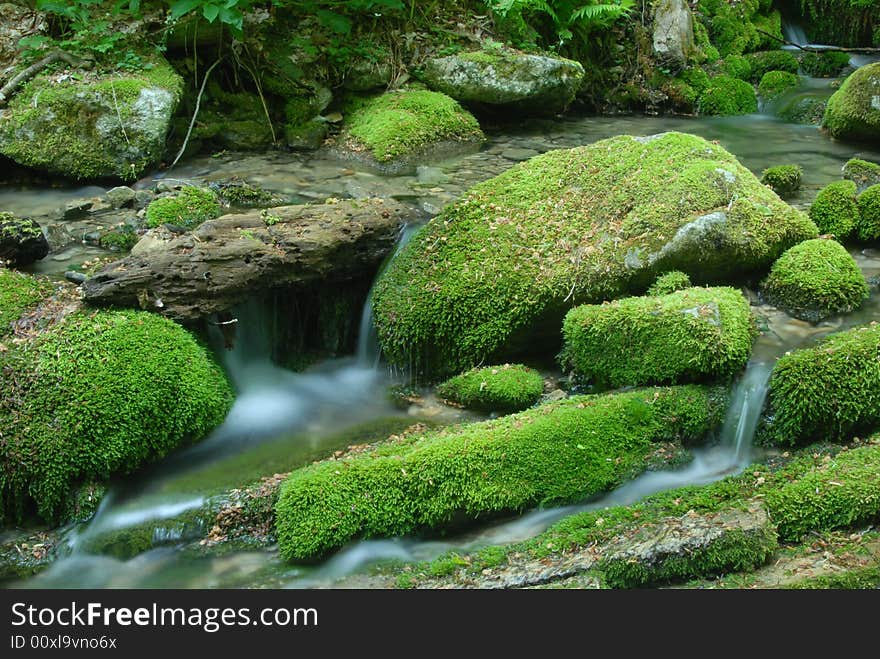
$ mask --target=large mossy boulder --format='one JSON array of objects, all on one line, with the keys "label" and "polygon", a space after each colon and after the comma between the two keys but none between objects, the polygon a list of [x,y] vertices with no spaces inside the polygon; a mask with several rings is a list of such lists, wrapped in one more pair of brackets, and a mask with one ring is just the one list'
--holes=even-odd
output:
[{"label": "large mossy boulder", "polygon": [[389,175],[415,169],[416,165],[425,161],[472,149],[485,139],[477,120],[455,100],[441,93],[419,89],[404,89],[387,92],[378,96],[352,98],[344,108],[345,122],[339,142],[343,155],[355,158]]},{"label": "large mossy boulder", "polygon": [[817,229],[803,213],[784,203],[726,150],[699,137],[674,132],[648,137],[619,136],[574,149],[551,151],[515,166],[498,176],[476,185],[418,232],[390,264],[374,286],[373,303],[380,342],[387,360],[432,375],[452,375],[482,363],[499,363],[524,352],[557,350],[562,319],[569,308],[646,290],[658,273],[681,269],[697,284],[729,281],[733,277],[767,269],[786,248],[817,235]]},{"label": "large mossy boulder", "polygon": [[0,355],[0,438],[0,509],[7,515],[19,518],[32,512],[49,521],[56,519],[69,493],[78,483],[127,474],[160,458],[185,443],[200,439],[222,422],[234,396],[225,375],[207,351],[187,330],[167,319],[146,312],[80,310],[42,332],[32,341],[19,344]]},{"label": "large mossy boulder", "polygon": [[758,106],[757,98],[754,87],[748,82],[722,75],[711,78],[699,97],[697,105],[699,114],[713,116],[722,116],[743,115],[757,112]]},{"label": "large mossy boulder", "polygon": [[166,137],[183,89],[182,80],[163,59],[151,69],[136,73],[95,76],[88,75],[82,80],[70,79],[59,83],[41,75],[28,83],[13,97],[5,114],[0,117],[0,153],[19,164],[51,174],[81,180],[112,178],[133,180],[158,163],[164,151]]},{"label": "large mossy boulder", "polygon": [[613,388],[651,384],[667,384],[727,377],[742,369],[748,360],[756,331],[748,302],[738,290],[728,287],[690,288],[662,296],[632,297],[597,305],[582,305],[569,311],[563,324],[564,346],[561,360],[563,367],[572,369],[578,376],[602,387]]},{"label": "large mossy boulder", "polygon": [[833,137],[840,139],[880,143],[880,61],[859,68],[848,77],[828,101],[824,118],[823,125]]},{"label": "large mossy boulder", "polygon": [[497,52],[475,51],[427,60],[423,76],[428,86],[466,104],[474,104],[482,109],[536,115],[547,115],[563,112],[574,99],[585,75],[583,66],[578,62],[548,54],[526,54],[507,49]]},{"label": "large mossy boulder", "polygon": [[835,314],[849,312],[860,307],[869,294],[868,286],[856,262],[843,246],[832,240],[815,239],[803,242],[787,250],[774,264],[767,278],[762,282],[761,289],[764,300],[800,319],[817,322]]},{"label": "large mossy boulder", "polygon": [[856,226],[857,237],[864,242],[880,240],[880,184],[876,184],[864,190],[858,197],[857,202],[859,213],[859,217]]},{"label": "large mossy boulder", "polygon": [[579,396],[495,420],[417,435],[352,457],[323,461],[293,472],[282,487],[276,508],[276,528],[281,555],[289,561],[318,557],[358,537],[393,536],[434,530],[507,512],[521,511],[539,504],[557,504],[579,500],[612,488],[633,472],[644,470],[646,456],[654,450],[654,441],[698,440],[714,427],[723,415],[724,397],[718,390],[694,386],[648,389],[602,396]]},{"label": "large mossy boulder", "polygon": [[760,431],[764,441],[786,444],[805,443],[812,440],[837,440],[849,438],[853,433],[876,428],[880,423],[880,324],[870,324],[828,336],[814,348],[792,351],[779,359],[771,375],[769,399],[769,423]]},{"label": "large mossy boulder", "polygon": [[859,211],[857,201],[857,187],[854,181],[848,180],[833,181],[821,189],[809,209],[809,214],[819,230],[824,234],[830,234],[837,240],[842,242],[848,238],[856,228],[859,221]]}]

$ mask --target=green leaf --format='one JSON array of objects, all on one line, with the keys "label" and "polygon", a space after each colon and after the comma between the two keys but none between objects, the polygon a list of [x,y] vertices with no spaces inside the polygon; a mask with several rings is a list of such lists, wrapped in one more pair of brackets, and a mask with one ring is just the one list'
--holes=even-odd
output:
[{"label": "green leaf", "polygon": [[204,17],[209,23],[213,23],[218,16],[220,12],[220,7],[216,5],[211,4],[203,6],[202,11]]}]

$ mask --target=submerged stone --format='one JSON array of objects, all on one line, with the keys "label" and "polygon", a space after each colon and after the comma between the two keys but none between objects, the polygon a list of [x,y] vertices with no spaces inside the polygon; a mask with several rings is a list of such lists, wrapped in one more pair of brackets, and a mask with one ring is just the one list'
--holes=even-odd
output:
[{"label": "submerged stone", "polygon": [[560,322],[569,308],[646,290],[658,273],[679,269],[698,284],[718,282],[764,270],[788,247],[817,235],[816,226],[801,212],[789,206],[724,149],[701,138],[681,133],[667,133],[648,139],[619,136],[574,149],[552,151],[519,164],[496,177],[476,185],[421,229],[393,260],[374,286],[373,304],[380,341],[388,361],[434,376],[452,374],[486,362],[505,362],[526,351],[552,352],[558,347]]}]

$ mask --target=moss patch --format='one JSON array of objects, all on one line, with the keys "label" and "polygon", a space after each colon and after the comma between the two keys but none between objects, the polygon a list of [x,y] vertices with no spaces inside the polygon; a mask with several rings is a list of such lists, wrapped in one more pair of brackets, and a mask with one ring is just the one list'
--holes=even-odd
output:
[{"label": "moss patch", "polygon": [[784,253],[773,266],[768,276],[761,284],[762,294],[769,303],[800,319],[816,322],[834,314],[849,312],[860,307],[869,294],[867,283],[854,259],[845,248],[835,241],[817,239],[803,242]]},{"label": "moss patch", "polygon": [[664,274],[658,277],[648,290],[646,294],[650,296],[660,296],[669,294],[692,286],[692,282],[687,274],[680,271],[673,271]]},{"label": "moss patch", "polygon": [[878,164],[860,159],[851,159],[845,163],[842,169],[843,177],[856,183],[858,189],[861,190],[876,184],[880,184],[880,164]]},{"label": "moss patch", "polygon": [[664,384],[727,377],[741,369],[748,360],[755,331],[748,302],[737,289],[724,288],[690,288],[663,296],[633,297],[599,305],[584,305],[568,311],[563,326],[564,346],[561,360],[564,368],[570,368],[581,377],[602,387],[612,388],[650,384]]},{"label": "moss patch", "polygon": [[759,95],[765,100],[771,100],[798,86],[798,78],[795,74],[783,71],[769,71],[762,76],[758,88]]},{"label": "moss patch", "polygon": [[656,441],[699,438],[715,425],[723,411],[706,388],[688,387],[643,390],[596,397],[575,397],[495,420],[427,434],[373,452],[348,459],[327,461],[293,472],[282,487],[276,510],[276,524],[281,555],[288,560],[301,560],[321,555],[357,537],[400,535],[444,527],[509,511],[520,511],[535,505],[572,501],[606,490],[642,463]]},{"label": "moss patch", "polygon": [[709,83],[700,96],[698,103],[699,114],[724,116],[749,114],[757,112],[758,106],[754,88],[747,82],[726,76],[717,76],[710,79]]},{"label": "moss patch", "polygon": [[25,311],[36,306],[40,301],[52,288],[48,281],[15,271],[0,267],[0,338],[12,331],[11,324],[20,318]]},{"label": "moss patch", "polygon": [[814,348],[794,351],[780,358],[771,375],[769,399],[771,424],[761,432],[765,440],[786,444],[802,443],[819,438],[834,440],[844,439],[863,429],[874,427],[880,422],[880,325],[873,324],[830,335]]},{"label": "moss patch", "polygon": [[378,163],[385,163],[426,150],[436,143],[445,142],[477,143],[485,139],[476,119],[453,99],[441,93],[423,90],[410,89],[385,93],[379,96],[352,100],[345,107],[345,136],[359,149],[367,151]]},{"label": "moss patch", "polygon": [[521,365],[505,365],[476,368],[439,384],[436,391],[439,397],[467,408],[480,411],[506,413],[521,411],[535,404],[543,393],[543,378],[539,372]]},{"label": "moss patch", "polygon": [[761,180],[763,184],[768,185],[781,197],[785,199],[791,197],[800,189],[801,185],[803,170],[799,165],[781,165],[768,168],[763,170]]},{"label": "moss patch", "polygon": [[0,403],[0,435],[4,440],[0,449],[0,503],[5,513],[20,516],[35,506],[39,515],[48,521],[54,519],[72,486],[84,480],[104,480],[113,475],[129,473],[146,463],[156,460],[183,443],[201,438],[222,421],[232,401],[232,393],[224,374],[202,346],[183,328],[164,318],[144,312],[102,311],[93,313],[77,312],[38,336],[36,340],[3,354],[0,383],[5,394]]},{"label": "moss patch", "polygon": [[751,80],[754,82],[759,82],[765,74],[771,71],[781,71],[796,74],[799,69],[799,63],[797,57],[788,51],[778,50],[773,50],[753,53],[746,56],[750,66],[751,74]]},{"label": "moss patch", "polygon": [[849,65],[850,55],[844,52],[831,51],[831,52],[816,53],[808,52],[803,54],[800,61],[803,72],[809,76],[818,77],[836,77]]},{"label": "moss patch", "polygon": [[380,277],[372,293],[376,322],[385,357],[393,363],[437,376],[459,373],[480,363],[504,361],[528,349],[557,350],[561,321],[567,308],[645,290],[659,272],[680,269],[699,283],[728,280],[731,276],[767,267],[789,246],[817,235],[814,224],[802,213],[785,204],[724,149],[701,138],[678,132],[643,138],[620,136],[573,149],[552,151],[533,158],[475,186],[416,233]]},{"label": "moss patch", "polygon": [[859,239],[865,241],[875,241],[880,239],[880,184],[875,184],[862,192],[857,199],[857,204],[859,212],[859,216],[856,226],[856,232]]},{"label": "moss patch", "polygon": [[221,210],[217,195],[210,189],[186,186],[172,196],[164,197],[154,200],[147,206],[145,219],[147,226],[154,228],[167,223],[189,229],[193,229],[204,221],[220,217]]},{"label": "moss patch", "polygon": [[821,189],[809,210],[810,217],[823,234],[831,234],[839,241],[844,241],[852,234],[858,222],[859,214],[856,192],[856,185],[852,180],[835,181]]}]

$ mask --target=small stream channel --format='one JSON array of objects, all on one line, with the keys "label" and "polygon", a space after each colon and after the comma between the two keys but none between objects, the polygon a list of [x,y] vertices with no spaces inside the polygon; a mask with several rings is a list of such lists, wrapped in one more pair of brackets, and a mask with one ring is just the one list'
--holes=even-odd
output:
[{"label": "small stream channel", "polygon": [[[381,365],[367,307],[364,311],[357,354],[321,363],[299,374],[283,369],[270,361],[270,305],[250,303],[237,310],[238,334],[234,350],[224,351],[218,335],[217,349],[237,391],[237,399],[224,424],[200,444],[178,452],[123,485],[115,486],[91,522],[67,530],[68,554],[40,575],[15,585],[41,588],[162,587],[322,587],[382,560],[426,560],[453,548],[468,549],[529,538],[564,516],[584,509],[629,503],[654,492],[690,484],[707,483],[742,469],[754,457],[751,442],[773,363],[784,351],[807,345],[828,333],[880,319],[880,296],[872,286],[872,296],[859,311],[812,326],[762,304],[749,292],[763,329],[749,365],[734,389],[729,415],[717,441],[710,447],[694,451],[694,461],[680,470],[648,473],[599,499],[578,505],[536,511],[441,540],[394,539],[356,542],[320,564],[307,567],[283,564],[274,549],[205,556],[180,551],[164,521],[201,505],[211,494],[307,464],[353,443],[374,439],[418,421],[446,424],[478,418],[433,403],[404,409],[392,404],[387,392],[393,378]],[[136,185],[144,188],[165,177],[206,183],[238,177],[300,202],[332,197],[390,196],[413,204],[430,217],[468,187],[540,152],[580,145],[618,134],[648,135],[673,129],[717,140],[757,175],[768,166],[795,162],[804,168],[804,188],[791,203],[805,208],[821,186],[840,178],[841,165],[853,156],[880,162],[880,152],[830,140],[814,127],[784,123],[769,115],[711,119],[631,117],[598,117],[543,120],[493,133],[480,152],[423,167],[410,176],[380,176],[320,154],[229,154],[191,159],[169,173],[159,172]],[[166,544],[126,560],[88,553],[89,536],[153,520],[155,536]],[[50,189],[20,186],[0,188],[0,207],[38,219],[71,199],[96,194],[95,188]],[[60,278],[71,265],[104,251],[89,247],[67,249],[62,260],[50,256],[31,270]],[[880,276],[880,251],[865,249],[852,252],[868,279]],[[806,80],[800,93],[831,95],[830,81]]]}]

